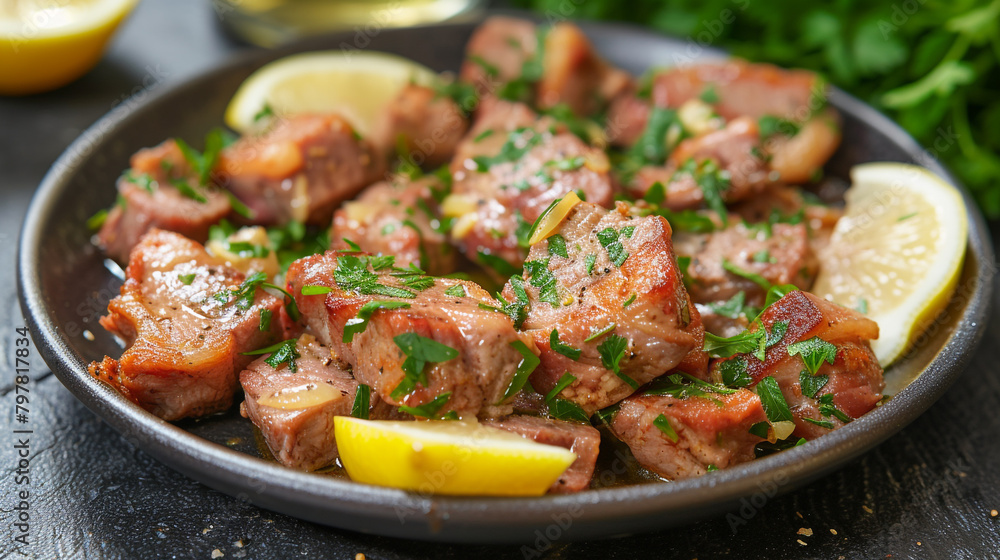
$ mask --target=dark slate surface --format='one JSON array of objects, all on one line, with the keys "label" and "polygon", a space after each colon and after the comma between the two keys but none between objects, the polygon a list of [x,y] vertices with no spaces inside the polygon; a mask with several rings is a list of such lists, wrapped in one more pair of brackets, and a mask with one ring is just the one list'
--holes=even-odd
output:
[{"label": "dark slate surface", "polygon": [[[207,488],[155,462],[97,419],[50,375],[32,348],[29,424],[15,424],[13,382],[15,328],[23,325],[14,288],[15,243],[22,216],[33,190],[52,161],[86,127],[106,111],[128,109],[127,96],[177,82],[220,61],[238,48],[222,37],[207,1],[145,0],[117,38],[108,57],[84,79],[57,92],[24,99],[0,99],[0,346],[5,372],[0,387],[3,501],[0,505],[0,558],[216,558],[353,558],[359,552],[370,558],[627,558],[644,557],[690,559],[920,558],[961,559],[1000,558],[1000,517],[990,513],[1000,507],[1000,395],[997,361],[1000,356],[1000,324],[994,321],[968,370],[945,396],[913,425],[845,469],[792,493],[775,498],[767,488],[748,500],[740,511],[669,531],[594,542],[558,543],[540,535],[536,542],[506,547],[432,545],[342,532],[262,510]],[[14,429],[31,428],[30,485],[18,485]],[[15,544],[18,491],[30,491],[30,545]]]}]

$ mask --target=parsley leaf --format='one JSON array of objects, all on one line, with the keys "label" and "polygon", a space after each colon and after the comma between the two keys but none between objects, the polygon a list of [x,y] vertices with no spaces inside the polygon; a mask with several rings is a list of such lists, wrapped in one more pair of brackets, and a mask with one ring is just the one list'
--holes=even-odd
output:
[{"label": "parsley leaf", "polygon": [[478,156],[473,158],[479,172],[487,172],[493,165],[517,161],[523,157],[542,141],[542,135],[530,128],[522,127],[510,132],[507,139],[497,154],[490,156]]},{"label": "parsley leaf", "polygon": [[616,323],[610,323],[604,327],[596,330],[591,333],[587,338],[585,338],[584,342],[590,342],[612,331],[616,328]]},{"label": "parsley leaf", "polygon": [[759,274],[743,269],[735,265],[728,260],[724,258],[722,262],[722,266],[726,271],[751,281],[759,286],[762,290],[767,291],[771,290],[772,285],[769,281]]},{"label": "parsley leaf", "polygon": [[520,274],[521,270],[508,262],[500,256],[488,253],[482,250],[478,250],[477,253],[479,262],[494,270],[499,276],[504,277],[514,276]]},{"label": "parsley leaf", "polygon": [[327,294],[333,291],[332,287],[317,285],[306,285],[301,288],[300,292],[302,296],[320,295]]},{"label": "parsley leaf", "polygon": [[623,381],[633,389],[638,389],[639,385],[636,381],[626,374],[621,372],[621,361],[625,356],[628,346],[628,339],[619,335],[611,334],[598,346],[598,350],[601,356],[602,364],[605,368],[612,371]]},{"label": "parsley leaf", "polygon": [[406,302],[396,301],[376,301],[366,302],[358,311],[355,317],[347,321],[344,328],[342,341],[345,343],[351,343],[355,335],[365,331],[372,315],[379,309],[390,309],[409,308],[410,304]]},{"label": "parsley leaf", "polygon": [[551,417],[562,420],[576,421],[586,423],[590,422],[589,417],[581,407],[572,401],[556,398],[548,404],[548,413]]},{"label": "parsley leaf", "polygon": [[368,269],[371,262],[368,257],[345,255],[337,258],[338,267],[334,270],[334,278],[340,288],[346,291],[352,291],[359,294],[409,298],[415,297],[415,293],[406,289],[379,284],[377,275]]},{"label": "parsley leaf", "polygon": [[587,254],[584,260],[588,276],[592,275],[593,271],[596,261],[596,254]]},{"label": "parsley leaf", "polygon": [[539,300],[550,304],[554,307],[559,307],[561,304],[558,288],[558,283],[556,278],[552,272],[548,269],[549,258],[533,261],[525,261],[524,266],[525,271],[530,277],[528,280],[529,284],[535,287],[539,288]]},{"label": "parsley leaf", "polygon": [[598,240],[608,253],[609,258],[616,267],[621,267],[629,255],[625,250],[620,240],[620,235],[618,231],[611,227],[607,227],[597,233]]},{"label": "parsley leaf", "polygon": [[187,274],[182,274],[178,276],[179,281],[184,285],[191,285],[196,276],[196,273],[191,273]]},{"label": "parsley leaf", "polygon": [[769,422],[775,429],[778,439],[785,439],[794,428],[794,421],[792,413],[774,377],[769,376],[762,379],[755,387],[757,393],[760,397],[762,405]]},{"label": "parsley leaf", "polygon": [[399,406],[398,409],[401,411],[417,417],[432,418],[436,417],[441,408],[446,404],[451,395],[451,392],[446,392],[439,395],[430,401],[421,405],[413,407],[404,405]]},{"label": "parsley leaf", "polygon": [[550,339],[550,346],[552,350],[575,361],[579,360],[582,351],[560,341],[558,331],[554,328],[550,334],[549,341]]},{"label": "parsley leaf", "polygon": [[545,403],[552,403],[560,392],[577,380],[577,378],[568,372],[562,375],[555,385],[545,396]]},{"label": "parsley leaf", "polygon": [[357,390],[352,408],[351,416],[361,419],[369,420],[370,400],[370,394],[371,390],[369,386],[364,384],[360,384]]},{"label": "parsley leaf", "polygon": [[758,329],[753,331],[746,330],[731,337],[723,338],[708,332],[705,333],[704,350],[709,353],[712,357],[729,357],[736,354],[752,353],[763,347],[766,341],[765,337],[766,335],[763,329]]},{"label": "parsley leaf", "polygon": [[748,372],[748,364],[745,357],[741,356],[720,362],[719,369],[723,383],[728,387],[746,387],[754,383]]},{"label": "parsley leaf", "polygon": [[265,360],[266,363],[277,370],[281,364],[287,364],[289,372],[293,373],[297,372],[297,364],[295,360],[301,357],[296,347],[297,339],[289,339],[265,348],[253,351],[243,353],[240,355],[252,355],[271,354]]},{"label": "parsley leaf", "polygon": [[450,287],[444,291],[445,294],[452,297],[466,297],[467,294],[464,286],[460,284],[455,285]]},{"label": "parsley leaf", "polygon": [[402,353],[407,356],[401,367],[404,374],[404,378],[391,394],[392,399],[398,399],[402,396],[410,393],[417,383],[428,386],[425,368],[428,363],[439,363],[449,361],[459,356],[459,351],[429,338],[424,337],[412,332],[397,335],[393,340]]},{"label": "parsley leaf", "polygon": [[664,414],[659,414],[653,421],[653,425],[671,441],[675,443],[679,441],[679,436],[670,424],[669,421]]},{"label": "parsley leaf", "polygon": [[836,346],[816,336],[807,340],[791,344],[786,348],[790,356],[800,355],[809,373],[815,375],[822,365],[824,361],[832,365],[835,361],[837,352]]},{"label": "parsley leaf", "polygon": [[829,380],[829,376],[825,375],[811,375],[807,370],[802,370],[799,377],[800,387],[803,395],[810,398],[815,398],[816,394],[826,385]]},{"label": "parsley leaf", "polygon": [[259,323],[258,327],[259,331],[264,332],[269,331],[273,312],[269,309],[261,309],[259,315]]},{"label": "parsley leaf", "polygon": [[522,355],[522,360],[518,365],[509,385],[500,401],[505,401],[512,397],[522,389],[527,382],[530,375],[537,367],[540,363],[540,359],[520,340],[515,340],[509,344]]},{"label": "parsley leaf", "polygon": [[548,243],[548,250],[550,254],[565,258],[569,258],[565,238],[559,234],[554,234],[547,239]]}]

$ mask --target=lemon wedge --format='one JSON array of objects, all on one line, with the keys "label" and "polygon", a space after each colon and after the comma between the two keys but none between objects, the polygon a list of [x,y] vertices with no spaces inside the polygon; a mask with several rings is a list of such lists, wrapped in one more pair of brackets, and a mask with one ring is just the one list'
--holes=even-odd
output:
[{"label": "lemon wedge", "polygon": [[941,312],[953,293],[962,267],[967,241],[968,226],[965,203],[959,192],[949,183],[922,167],[896,163],[871,163],[854,167],[851,173],[852,185],[845,195],[846,205],[845,215],[836,225],[829,245],[820,256],[823,264],[812,291],[841,305],[862,310],[880,326],[880,337],[871,344],[882,366],[886,367],[906,351],[910,340],[921,333]]},{"label": "lemon wedge", "polygon": [[58,2],[42,0],[16,0],[12,2],[0,2],[0,95],[23,95],[48,91],[69,83],[90,70],[99,60],[109,39],[121,22],[136,4],[138,0],[62,0]]},{"label": "lemon wedge", "polygon": [[468,421],[378,421],[362,420],[351,417],[335,417],[335,432],[341,461],[351,478],[358,482],[415,491],[427,494],[516,496],[541,496],[576,458],[575,454],[564,448],[537,443],[514,434]]},{"label": "lemon wedge", "polygon": [[398,56],[378,52],[334,51],[312,52],[289,56],[270,63],[257,70],[242,83],[226,109],[225,123],[236,131],[245,132],[268,110],[279,116],[307,113],[338,113],[345,117],[359,134],[366,135],[371,131],[378,116],[387,104],[410,82],[428,86],[437,78],[433,71],[415,62]]}]

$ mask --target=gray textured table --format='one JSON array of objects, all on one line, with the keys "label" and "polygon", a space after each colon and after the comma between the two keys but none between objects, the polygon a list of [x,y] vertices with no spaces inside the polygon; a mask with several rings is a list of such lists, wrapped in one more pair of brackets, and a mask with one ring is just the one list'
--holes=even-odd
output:
[{"label": "gray textured table", "polygon": [[15,244],[24,212],[35,186],[61,151],[87,126],[111,109],[128,110],[127,97],[174,84],[224,59],[239,48],[223,37],[205,0],[145,0],[118,35],[108,56],[86,78],[57,92],[23,99],[0,99],[0,351],[3,357],[2,400],[3,497],[0,506],[0,558],[215,558],[353,557],[360,552],[371,558],[631,558],[635,557],[767,559],[832,558],[1000,558],[1000,517],[990,513],[1000,507],[1000,325],[994,320],[971,366],[944,398],[912,425],[855,463],[824,479],[782,497],[766,498],[764,492],[736,512],[678,529],[614,540],[551,544],[542,539],[525,547],[440,546],[341,532],[262,510],[211,490],[155,462],[97,419],[51,376],[32,348],[31,382],[30,545],[17,545],[17,474],[13,384],[15,329],[23,326],[14,285]]}]

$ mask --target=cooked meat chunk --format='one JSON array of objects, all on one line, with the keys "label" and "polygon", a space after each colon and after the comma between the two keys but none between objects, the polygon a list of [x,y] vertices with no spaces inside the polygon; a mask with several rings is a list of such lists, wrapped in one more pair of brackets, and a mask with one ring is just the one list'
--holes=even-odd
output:
[{"label": "cooked meat chunk", "polygon": [[836,150],[840,143],[841,138],[839,114],[830,107],[813,116],[799,127],[786,134],[779,133],[772,136],[765,141],[765,152],[770,155],[770,166],[782,181],[793,183],[805,183],[813,181],[821,174],[823,166]]},{"label": "cooked meat chunk", "polygon": [[567,22],[560,22],[551,27],[545,35],[541,77],[537,85],[537,105],[544,110],[565,103],[576,115],[591,115],[603,109],[608,102],[630,86],[631,78],[627,73],[610,65],[597,54],[586,35],[575,25]]},{"label": "cooked meat chunk", "polygon": [[[741,291],[745,293],[745,302],[752,305],[763,306],[766,287],[747,277],[755,274],[771,284],[793,284],[804,289],[810,286],[818,268],[818,262],[809,246],[807,226],[802,223],[782,223],[755,225],[736,221],[734,216],[729,218],[729,227],[709,233],[677,232],[673,238],[677,255],[691,258],[686,273],[689,292],[693,301],[700,303],[727,301]],[[735,271],[747,273],[740,276]]]},{"label": "cooked meat chunk", "polygon": [[317,115],[305,114],[275,121],[268,129],[259,135],[245,136],[221,152],[217,167],[219,181],[252,210],[254,223],[265,225],[280,224],[293,220],[306,223],[327,225],[336,207],[343,201],[351,198],[365,186],[380,178],[386,164],[369,142],[359,137],[345,119],[335,115]]},{"label": "cooked meat chunk", "polygon": [[809,244],[814,254],[819,255],[819,251],[826,246],[837,222],[843,214],[843,208],[826,205],[816,201],[812,202],[807,200],[801,188],[776,183],[769,186],[758,195],[731,206],[730,210],[748,223],[759,223],[781,221],[798,221],[800,216],[802,222],[806,224],[809,235]]},{"label": "cooked meat chunk", "polygon": [[538,38],[535,24],[530,21],[500,16],[495,16],[487,19],[476,29],[466,45],[466,56],[461,69],[460,77],[463,81],[474,84],[487,94],[495,95],[498,88],[503,84],[521,78],[523,65],[533,58],[538,48]]},{"label": "cooked meat chunk", "polygon": [[498,257],[518,269],[526,254],[524,237],[531,225],[551,202],[577,190],[589,201],[602,206],[610,206],[613,196],[607,156],[600,150],[589,146],[572,133],[561,131],[550,118],[538,118],[530,109],[521,104],[500,101],[491,104],[489,111],[480,118],[460,146],[451,166],[454,179],[452,194],[445,203],[445,213],[457,218],[451,234],[459,247],[471,260],[482,263],[490,257]]},{"label": "cooked meat chunk", "polygon": [[576,379],[560,392],[560,396],[581,406],[588,414],[622,400],[643,384],[677,366],[692,351],[700,351],[704,337],[700,318],[685,291],[672,247],[670,225],[661,217],[632,218],[624,204],[610,212],[591,203],[578,203],[547,239],[532,246],[525,267],[525,280],[515,276],[504,288],[503,296],[508,302],[527,301],[527,314],[521,329],[534,338],[542,361],[531,377],[532,386],[542,394],[552,390],[566,372]]},{"label": "cooked meat chunk", "polygon": [[808,71],[782,69],[772,65],[748,62],[736,59],[722,62],[715,62],[670,68],[654,76],[651,94],[654,105],[661,107],[678,108],[687,101],[707,95],[718,98],[712,104],[719,115],[728,120],[743,116],[757,118],[768,115],[800,122],[806,120],[815,110],[819,109],[825,94],[825,85],[817,75]]},{"label": "cooked meat chunk", "polygon": [[385,153],[398,149],[401,142],[406,150],[405,155],[415,166],[436,167],[449,161],[469,124],[460,107],[448,96],[438,96],[434,90],[428,87],[411,84],[405,87],[388,106],[380,118],[373,136],[374,143]]},{"label": "cooked meat chunk", "polygon": [[[792,291],[763,311],[757,322],[751,325],[751,332],[763,328],[773,337],[784,330],[784,334],[766,349],[764,361],[747,354],[738,354],[730,358],[713,362],[711,373],[713,379],[731,384],[733,378],[754,385],[766,377],[774,377],[794,416],[796,437],[815,438],[872,409],[880,399],[884,384],[881,367],[870,348],[869,341],[878,337],[878,325],[857,312],[841,307],[817,296],[801,291]],[[806,360],[819,365],[815,372],[810,372]]]},{"label": "cooked meat chunk", "polygon": [[607,139],[612,146],[627,147],[634,145],[641,136],[645,129],[650,116],[651,109],[649,101],[638,97],[633,89],[627,89],[613,99],[609,105],[606,120]]},{"label": "cooked meat chunk", "polygon": [[[311,335],[306,334],[297,339],[296,350],[300,356],[295,360],[296,372],[285,364],[278,369],[267,363],[268,357],[263,356],[252,362],[239,376],[245,397],[240,412],[258,427],[268,447],[276,459],[286,466],[300,470],[311,471],[331,464],[339,456],[334,435],[334,417],[351,415],[360,384],[331,358],[330,349],[317,342]],[[389,419],[400,415],[373,393],[369,397],[368,417],[372,419]]]},{"label": "cooked meat chunk", "polygon": [[577,458],[559,478],[550,486],[549,493],[571,493],[580,491],[589,487],[596,465],[600,444],[600,432],[591,426],[580,423],[530,416],[518,416],[514,415],[500,419],[483,421],[485,425],[511,432],[542,444],[558,446],[568,449],[576,454]]},{"label": "cooked meat chunk", "polygon": [[380,182],[367,188],[355,199],[345,203],[334,215],[331,239],[333,248],[350,248],[344,239],[354,242],[365,252],[384,255],[393,255],[397,266],[405,268],[413,264],[435,276],[453,273],[456,265],[456,252],[442,231],[437,202],[433,195],[434,190],[440,191],[444,188],[436,177],[429,175],[414,181],[398,178],[391,182]]},{"label": "cooked meat chunk", "polygon": [[750,118],[741,118],[730,122],[722,129],[682,141],[672,153],[665,167],[647,166],[639,170],[629,188],[635,196],[643,196],[655,182],[660,182],[666,189],[665,206],[673,210],[696,208],[704,205],[706,196],[703,184],[707,178],[716,184],[720,199],[728,203],[751,198],[763,190],[771,180],[770,171],[759,147],[760,141],[757,123]]},{"label": "cooked meat chunk", "polygon": [[[293,262],[287,276],[288,289],[294,296],[306,324],[341,362],[351,365],[355,378],[373,388],[383,400],[395,405],[436,407],[427,415],[435,417],[453,411],[460,416],[491,416],[510,412],[513,395],[518,387],[512,385],[514,375],[521,362],[530,359],[521,353],[537,354],[530,338],[517,332],[508,316],[488,309],[500,305],[475,283],[451,279],[422,277],[391,268],[386,260],[361,254],[347,254],[330,251]],[[356,328],[357,318],[364,305],[376,301],[405,307],[375,310],[362,331],[345,338],[345,327]],[[320,286],[332,290],[326,294],[302,295],[303,286]]]},{"label": "cooked meat chunk", "polygon": [[754,424],[767,420],[760,398],[750,390],[742,389],[730,394],[710,394],[706,397],[677,398],[672,396],[635,395],[624,400],[611,422],[612,432],[629,446],[639,463],[646,468],[667,479],[674,480],[704,475],[711,466],[721,469],[754,459],[754,446],[765,440],[748,432]]},{"label": "cooked meat chunk", "polygon": [[107,356],[103,361],[90,364],[90,374],[109,383],[130,400],[163,419],[170,420],[201,416],[230,408],[238,384],[237,375],[253,358],[241,354],[267,346],[279,340],[281,328],[276,320],[260,330],[262,313],[276,316],[283,305],[281,301],[252,285],[246,285],[244,275],[207,254],[201,245],[175,233],[154,229],[145,235],[133,251],[120,294],[109,302],[108,314],[99,320],[104,328],[123,339],[127,348],[117,361]]},{"label": "cooked meat chunk", "polygon": [[207,240],[209,227],[230,213],[230,201],[225,195],[215,190],[201,187],[175,141],[170,139],[155,147],[141,150],[131,157],[131,169],[118,180],[119,202],[110,210],[97,236],[98,243],[109,256],[120,263],[127,263],[132,249],[146,232],[154,228],[176,232],[200,242]]}]

